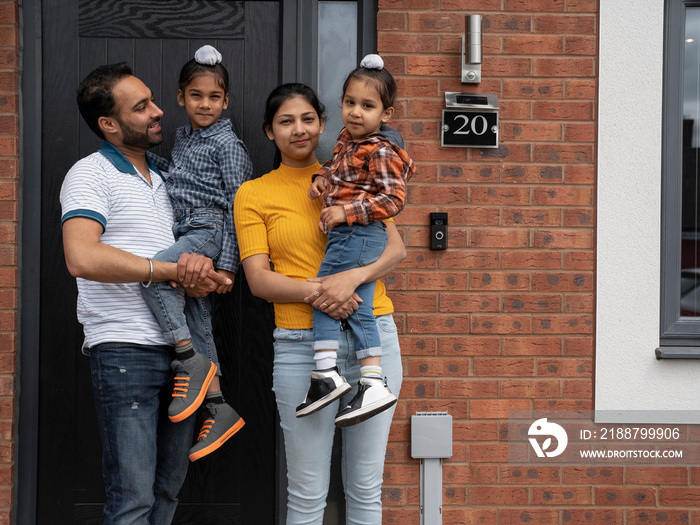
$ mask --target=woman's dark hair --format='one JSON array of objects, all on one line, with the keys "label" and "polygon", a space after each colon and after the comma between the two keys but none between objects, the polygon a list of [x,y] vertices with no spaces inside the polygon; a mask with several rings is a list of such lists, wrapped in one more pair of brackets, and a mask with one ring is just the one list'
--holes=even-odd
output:
[{"label": "woman's dark hair", "polygon": [[209,73],[218,76],[217,84],[223,89],[225,94],[229,94],[229,75],[227,70],[221,62],[213,65],[204,64],[198,63],[195,59],[191,59],[182,67],[178,83],[178,88],[184,93],[190,82],[197,76]]},{"label": "woman's dark hair", "polygon": [[320,101],[313,89],[306,85],[301,83],[286,83],[275,88],[269,95],[266,101],[263,124],[263,132],[271,128],[275,115],[281,106],[289,99],[296,97],[301,97],[312,106],[320,119],[325,119],[325,114],[326,108]]},{"label": "woman's dark hair", "polygon": [[360,66],[349,73],[343,85],[342,92],[344,96],[350,81],[355,80],[363,81],[376,89],[380,96],[384,109],[394,106],[397,89],[396,84],[393,77],[389,71],[384,68],[380,69],[371,69]]},{"label": "woman's dark hair", "polygon": [[[267,133],[267,130],[272,128],[274,117],[284,103],[288,100],[295,97],[300,97],[310,104],[320,119],[324,121],[326,108],[321,102],[313,89],[306,85],[301,83],[286,83],[275,88],[269,95],[266,102],[263,123],[263,131]],[[278,168],[281,162],[281,153],[275,144],[274,168]]]},{"label": "woman's dark hair", "polygon": [[100,117],[114,117],[116,102],[113,95],[113,89],[123,78],[133,75],[131,68],[125,63],[119,63],[100,66],[86,76],[77,89],[77,101],[80,113],[91,130],[101,138],[105,138],[99,126],[98,121]]}]

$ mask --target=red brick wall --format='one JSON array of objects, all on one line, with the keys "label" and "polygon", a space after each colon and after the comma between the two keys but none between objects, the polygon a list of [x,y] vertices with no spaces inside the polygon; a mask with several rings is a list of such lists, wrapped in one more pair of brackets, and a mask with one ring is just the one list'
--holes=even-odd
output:
[{"label": "red brick wall", "polygon": [[[453,417],[453,457],[443,462],[443,524],[689,523],[700,518],[700,511],[691,511],[700,494],[700,471],[681,466],[667,468],[560,466],[524,468],[507,464],[507,410],[592,410],[593,385],[596,83],[598,9],[596,0],[379,0],[378,49],[398,82],[400,99],[394,124],[402,132],[419,170],[410,183],[409,204],[397,219],[409,252],[406,260],[388,280],[401,336],[405,379],[390,438],[385,475],[384,524],[419,524],[419,463],[410,456],[410,416],[419,411],[448,411]],[[471,91],[496,94],[500,103],[500,149],[440,148],[439,126],[445,91]],[[460,48],[466,14],[482,14],[483,63],[481,84],[460,83]],[[428,218],[434,210],[449,213],[449,249],[439,252],[429,251]]]},{"label": "red brick wall", "polygon": [[9,524],[10,520],[13,493],[15,460],[14,435],[16,393],[18,274],[19,159],[19,98],[18,94],[19,72],[18,46],[19,42],[19,21],[17,0],[0,1],[0,525]]},{"label": "red brick wall", "polygon": [[[443,521],[444,525],[541,523],[545,524],[688,523],[700,521],[700,511],[692,510],[700,499],[700,469],[678,466],[663,468],[620,467],[596,468],[547,466],[527,471],[507,464],[506,431],[508,409],[590,409],[592,405],[595,136],[597,1],[588,0],[379,0],[378,48],[397,79],[401,96],[394,124],[401,130],[420,169],[410,184],[409,204],[398,219],[408,250],[408,258],[387,281],[396,305],[404,359],[405,380],[392,431],[385,474],[384,524],[419,524],[419,464],[410,457],[410,416],[419,411],[448,411],[453,417],[454,456],[443,463]],[[13,484],[16,360],[18,184],[18,1],[0,0],[0,524],[10,523]],[[501,146],[498,150],[440,148],[438,129],[445,91],[474,91],[499,95]],[[459,50],[465,14],[483,14],[483,80],[479,85],[461,84]],[[428,250],[428,214],[432,211],[449,212],[450,248],[442,253]]]}]

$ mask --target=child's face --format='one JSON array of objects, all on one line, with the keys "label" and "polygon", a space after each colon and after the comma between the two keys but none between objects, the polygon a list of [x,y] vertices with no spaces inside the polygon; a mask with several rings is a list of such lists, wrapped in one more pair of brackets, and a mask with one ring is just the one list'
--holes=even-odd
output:
[{"label": "child's face", "polygon": [[313,106],[300,96],[295,96],[286,100],[278,109],[272,121],[272,126],[265,131],[270,140],[274,140],[276,145],[280,151],[282,163],[290,167],[301,168],[309,166],[316,162],[315,151],[324,128],[324,122],[318,115]]},{"label": "child's face", "polygon": [[342,121],[353,139],[357,140],[365,138],[379,131],[381,125],[390,119],[394,111],[394,107],[384,108],[379,93],[373,86],[360,79],[351,79],[343,96],[342,105]]},{"label": "child's face", "polygon": [[203,128],[216,123],[223,110],[227,108],[228,104],[228,95],[218,83],[218,77],[214,74],[205,73],[195,76],[186,87],[184,91],[178,90],[178,103],[185,108],[190,120],[193,129]]}]

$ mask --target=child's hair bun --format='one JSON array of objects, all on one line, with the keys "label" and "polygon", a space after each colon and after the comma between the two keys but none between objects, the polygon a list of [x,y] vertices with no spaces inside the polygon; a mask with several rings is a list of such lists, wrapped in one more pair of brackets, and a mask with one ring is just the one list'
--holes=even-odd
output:
[{"label": "child's hair bun", "polygon": [[384,65],[384,61],[379,55],[375,54],[368,54],[361,60],[360,67],[368,69],[375,69],[379,70],[383,69]]},{"label": "child's hair bun", "polygon": [[212,46],[208,45],[204,45],[195,52],[194,58],[197,63],[202,64],[213,66],[221,62],[223,56]]}]

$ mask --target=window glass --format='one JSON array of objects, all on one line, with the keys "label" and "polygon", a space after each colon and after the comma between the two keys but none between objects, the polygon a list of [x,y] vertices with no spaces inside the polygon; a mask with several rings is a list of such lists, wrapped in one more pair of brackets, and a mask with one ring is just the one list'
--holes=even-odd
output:
[{"label": "window glass", "polygon": [[681,245],[680,306],[680,316],[699,317],[700,313],[700,187],[699,167],[700,141],[699,137],[700,109],[700,7],[687,7],[685,14],[684,54],[683,69],[683,115],[682,134],[683,148],[682,168]]},{"label": "window glass", "polygon": [[327,109],[327,120],[317,151],[317,156],[321,163],[330,158],[338,134],[343,126],[341,118],[341,91],[346,75],[358,65],[357,51],[358,47],[357,26],[358,7],[356,2],[318,1],[318,43],[317,92]]}]

